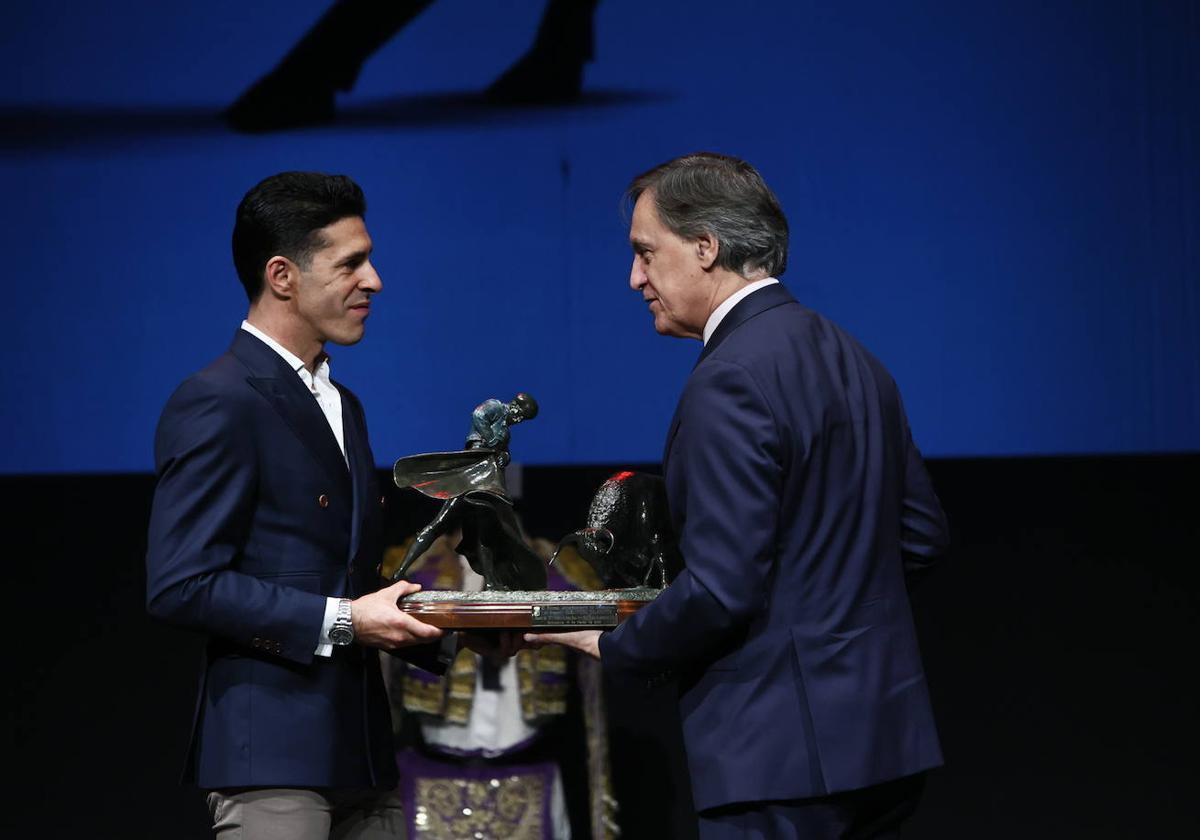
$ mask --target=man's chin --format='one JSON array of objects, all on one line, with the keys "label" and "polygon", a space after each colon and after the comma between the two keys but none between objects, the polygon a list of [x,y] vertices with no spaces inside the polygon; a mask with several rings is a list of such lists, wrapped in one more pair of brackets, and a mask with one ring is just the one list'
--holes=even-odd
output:
[{"label": "man's chin", "polygon": [[661,336],[684,338],[689,337],[687,334],[681,331],[673,323],[655,318],[654,323],[654,329]]},{"label": "man's chin", "polygon": [[350,346],[356,344],[363,339],[366,330],[361,328],[356,331],[347,331],[347,332],[329,336],[326,340],[331,343],[340,346]]}]

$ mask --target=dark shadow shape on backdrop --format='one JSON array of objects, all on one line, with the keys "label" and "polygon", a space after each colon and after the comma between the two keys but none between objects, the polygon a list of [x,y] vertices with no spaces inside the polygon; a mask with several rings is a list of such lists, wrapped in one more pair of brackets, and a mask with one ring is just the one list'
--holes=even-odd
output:
[{"label": "dark shadow shape on backdrop", "polygon": [[[203,107],[39,107],[0,108],[0,150],[26,153],[80,147],[125,146],[138,141],[163,138],[216,136],[230,133],[219,112]],[[566,113],[662,103],[674,98],[674,94],[623,90],[594,90],[583,93],[569,107],[542,105],[498,105],[477,92],[415,95],[368,101],[344,108],[330,124],[304,129],[308,131],[338,131],[343,129],[464,127],[552,122]]]},{"label": "dark shadow shape on backdrop", "polygon": [[[337,0],[273,69],[243,92],[223,115],[233,129],[245,132],[264,132],[327,123],[335,118],[337,93],[351,90],[366,60],[433,2],[429,0]],[[533,44],[524,55],[481,94],[491,102],[506,104],[558,104],[576,101],[581,94],[583,65],[593,58],[593,15],[598,0],[548,0]]]}]

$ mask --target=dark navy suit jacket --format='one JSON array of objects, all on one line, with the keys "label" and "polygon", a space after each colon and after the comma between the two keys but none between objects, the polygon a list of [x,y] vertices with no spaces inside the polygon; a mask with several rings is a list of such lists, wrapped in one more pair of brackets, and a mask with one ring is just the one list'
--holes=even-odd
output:
[{"label": "dark navy suit jacket", "polygon": [[939,765],[941,756],[908,599],[905,573],[925,567],[946,546],[947,531],[942,511],[910,433],[896,385],[881,364],[839,327],[797,303],[782,285],[770,285],[749,295],[731,310],[711,337],[683,391],[669,434],[663,464],[671,512],[686,567],[657,600],[600,640],[605,668],[655,681],[671,674],[680,684],[682,721],[695,803],[700,810],[730,803],[820,796],[894,779]]},{"label": "dark navy suit jacket", "polygon": [[[361,403],[341,385],[345,458],[315,398],[278,354],[257,338],[239,329],[229,351],[179,387],[165,406],[156,434],[155,455],[158,477],[149,529],[147,564],[147,603],[153,615],[209,634],[186,778],[205,788],[251,786],[368,788],[393,786],[396,777],[389,712],[376,651],[354,645],[335,649],[332,658],[315,656],[327,597],[354,598],[377,588],[381,535],[381,500]],[[426,667],[436,668],[436,651],[422,649],[427,656]]]}]

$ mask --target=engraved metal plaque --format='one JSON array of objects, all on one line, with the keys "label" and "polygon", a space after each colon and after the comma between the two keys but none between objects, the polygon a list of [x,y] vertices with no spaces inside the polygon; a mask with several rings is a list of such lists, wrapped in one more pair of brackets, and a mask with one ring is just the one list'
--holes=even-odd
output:
[{"label": "engraved metal plaque", "polygon": [[602,627],[615,627],[618,623],[617,605],[613,603],[573,604],[537,604],[532,607],[531,618],[531,627],[562,627],[575,626],[595,628]]}]

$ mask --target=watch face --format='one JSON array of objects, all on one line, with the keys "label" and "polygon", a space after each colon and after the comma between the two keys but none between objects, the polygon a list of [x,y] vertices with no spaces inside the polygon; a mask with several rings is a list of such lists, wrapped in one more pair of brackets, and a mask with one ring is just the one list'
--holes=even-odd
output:
[{"label": "watch face", "polygon": [[332,643],[336,645],[348,645],[353,639],[353,632],[351,628],[335,626],[329,630],[329,636]]}]

